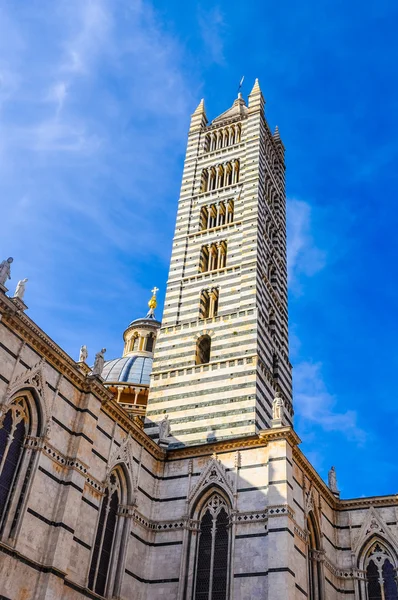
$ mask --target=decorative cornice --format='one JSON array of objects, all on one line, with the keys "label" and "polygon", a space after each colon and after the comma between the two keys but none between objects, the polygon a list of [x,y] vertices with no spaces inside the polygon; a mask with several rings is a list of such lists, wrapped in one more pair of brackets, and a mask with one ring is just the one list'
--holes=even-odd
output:
[{"label": "decorative cornice", "polygon": [[280,428],[260,430],[258,434],[260,438],[266,442],[266,444],[273,441],[284,439],[288,442],[290,446],[294,449],[302,442],[292,427],[285,426]]},{"label": "decorative cornice", "polygon": [[112,395],[112,400],[103,405],[103,409],[107,414],[125,428],[132,438],[142,445],[152,456],[159,460],[165,460],[166,454],[165,450],[161,448],[146,434],[144,430],[139,427],[135,421],[130,418],[128,414],[116,401]]},{"label": "decorative cornice", "polygon": [[375,496],[364,498],[359,498],[340,500],[339,499],[337,509],[340,510],[345,510],[350,509],[354,507],[360,509],[362,508],[365,509],[375,506],[383,507],[384,506],[389,506],[392,504],[398,506],[398,493],[393,495],[379,496]]},{"label": "decorative cornice", "polygon": [[265,447],[267,444],[256,435],[252,436],[216,441],[215,442],[181,448],[175,448],[167,451],[167,457],[169,461],[175,460],[187,457],[199,457],[212,455],[213,453],[220,454],[220,453],[259,447]]}]

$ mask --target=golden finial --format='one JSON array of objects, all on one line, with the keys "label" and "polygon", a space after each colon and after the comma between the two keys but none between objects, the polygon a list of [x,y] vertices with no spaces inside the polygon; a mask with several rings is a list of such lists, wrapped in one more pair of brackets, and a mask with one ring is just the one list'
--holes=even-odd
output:
[{"label": "golden finial", "polygon": [[148,303],[148,305],[150,309],[147,315],[147,317],[153,317],[154,315],[154,311],[157,306],[157,302],[156,295],[159,290],[156,286],[150,291],[152,292],[152,296]]}]

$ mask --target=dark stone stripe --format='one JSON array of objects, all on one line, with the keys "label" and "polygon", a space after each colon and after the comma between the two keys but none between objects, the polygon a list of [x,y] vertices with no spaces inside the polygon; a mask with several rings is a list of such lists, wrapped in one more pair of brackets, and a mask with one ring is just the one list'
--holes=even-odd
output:
[{"label": "dark stone stripe", "polygon": [[97,451],[93,448],[92,451],[93,454],[95,455],[99,458],[106,463],[109,461],[104,457]]},{"label": "dark stone stripe", "polygon": [[140,491],[153,502],[166,502],[182,500],[186,500],[186,496],[175,497],[169,498],[155,498],[148,494],[144,489],[139,486],[138,489]]},{"label": "dark stone stripe", "polygon": [[40,564],[22,555],[18,552],[14,550],[9,547],[6,547],[0,544],[0,551],[9,556],[37,571],[44,573],[50,573],[62,579],[65,579],[66,574],[53,567]]},{"label": "dark stone stripe", "polygon": [[297,501],[294,497],[293,500],[293,501],[297,506],[303,513],[305,512],[303,508]]},{"label": "dark stone stripe", "polygon": [[323,533],[323,534],[325,538],[332,547],[337,550],[344,551],[351,551],[351,548],[349,547],[342,547],[335,545],[325,533]]},{"label": "dark stone stripe", "polygon": [[294,539],[294,534],[289,528],[285,527],[286,528],[275,528],[271,529],[270,527],[269,531],[268,529],[269,533],[280,532],[288,532]]},{"label": "dark stone stripe", "polygon": [[90,444],[93,444],[93,442],[87,435],[82,432],[77,432],[73,431],[70,429],[68,427],[53,416],[52,415],[52,420],[71,435],[78,437],[82,437],[87,440]]},{"label": "dark stone stripe", "polygon": [[73,534],[74,534],[74,529],[73,529],[61,522],[58,522],[52,521],[46,518],[30,508],[29,509],[28,507],[27,512],[31,514],[48,525],[50,526],[63,528],[69,532]]},{"label": "dark stone stripe", "polygon": [[343,594],[347,594],[354,595],[356,591],[352,590],[347,590],[341,589],[335,586],[328,578],[329,577],[325,577],[326,582],[329,583],[330,586],[339,593]]},{"label": "dark stone stripe", "polygon": [[48,471],[46,470],[41,466],[39,466],[38,469],[40,471],[57,483],[61,485],[68,486],[69,486],[75,489],[81,493],[83,493],[83,488],[78,487],[74,482],[68,481],[64,481],[58,478],[54,475]]},{"label": "dark stone stripe", "polygon": [[[221,411],[212,413],[212,417],[216,418],[225,416],[225,414],[228,410],[228,415],[232,415],[250,413],[254,413],[254,407],[252,406],[247,407],[243,408],[239,408],[232,410],[228,409],[227,402],[219,404],[225,408]],[[171,417],[170,421],[173,425],[178,424],[182,424],[186,423],[188,426],[193,420],[192,415],[187,417],[175,418]],[[195,422],[207,419],[209,414],[205,414],[202,416],[196,415],[194,419]],[[150,429],[158,426],[158,423],[149,423],[146,425],[146,429]],[[209,403],[202,403],[200,407],[206,407]],[[244,398],[240,398],[236,400],[240,402],[245,400]],[[178,432],[185,432],[185,428],[184,430],[179,429]],[[232,423],[228,423],[227,426],[230,427]],[[229,404],[231,404],[231,399],[229,399]],[[178,410],[181,410],[181,407],[178,407]],[[214,403],[218,404],[219,400]],[[240,423],[236,423],[236,425],[240,425]],[[167,412],[171,413],[171,410]],[[188,431],[192,431],[190,428]]]},{"label": "dark stone stripe", "polygon": [[308,596],[307,592],[296,583],[295,582],[295,586],[304,596],[308,597]]},{"label": "dark stone stripe", "polygon": [[238,493],[256,491],[268,489],[268,485],[264,485],[264,486],[255,487],[241,488],[237,489]]},{"label": "dark stone stripe", "polygon": [[101,597],[96,594],[91,592],[86,588],[84,588],[77,584],[69,580],[64,579],[64,585],[83,595],[84,596],[93,600],[97,600]]},{"label": "dark stone stripe", "polygon": [[125,572],[132,577],[139,581],[143,583],[152,584],[174,583],[179,583],[179,578],[162,579],[156,580],[150,580],[142,578],[134,573],[127,569],[125,569]]},{"label": "dark stone stripe", "polygon": [[52,391],[57,392],[57,397],[59,397],[70,406],[75,410],[80,413],[87,413],[97,421],[98,421],[98,418],[93,412],[86,408],[82,408],[78,406],[77,406],[65,396],[57,390],[47,382],[47,385]]},{"label": "dark stone stripe", "polygon": [[236,534],[235,539],[242,539],[260,537],[266,537],[268,534],[267,530],[266,532],[250,534],[245,534],[237,535]]},{"label": "dark stone stripe", "polygon": [[84,497],[82,497],[82,501],[84,502],[93,508],[98,511],[99,510],[99,506],[96,505],[92,502],[86,498]]},{"label": "dark stone stripe", "polygon": [[289,465],[293,467],[293,464],[287,456],[283,456],[281,457],[271,457],[269,458],[269,462],[280,461],[282,460],[288,462]]},{"label": "dark stone stripe", "polygon": [[136,534],[132,532],[130,532],[131,536],[133,537],[142,543],[147,546],[154,547],[173,546],[182,544],[182,541],[159,542],[149,542],[143,539]]},{"label": "dark stone stripe", "polygon": [[273,481],[269,481],[269,485],[286,484],[292,489],[294,489],[288,480],[275,480]]},{"label": "dark stone stripe", "polygon": [[255,577],[259,577],[268,576],[268,572],[270,571],[264,571],[264,572],[244,573],[240,573],[234,574],[234,578],[242,578]]},{"label": "dark stone stripe", "polygon": [[303,557],[305,558],[303,559],[306,559],[306,555],[301,550],[298,546],[294,545],[295,550]]},{"label": "dark stone stripe", "polygon": [[74,536],[73,539],[76,542],[82,546],[89,550],[91,550],[91,546],[85,542]]},{"label": "dark stone stripe", "polygon": [[6,383],[7,384],[9,384],[9,380],[4,377],[4,376],[0,374],[0,379]]},{"label": "dark stone stripe", "polygon": [[293,572],[290,568],[286,567],[279,567],[277,568],[270,568],[268,571],[268,573],[272,573],[287,572],[290,574],[294,577],[295,577],[295,572]]},{"label": "dark stone stripe", "polygon": [[[209,426],[203,426],[199,427],[186,428],[178,430],[173,429],[173,435],[177,437],[181,434],[203,433],[207,435],[209,431]],[[244,435],[238,436],[229,435],[227,436],[219,436],[218,432],[231,427],[231,423],[227,422],[221,423],[216,425],[216,430],[214,431],[216,439],[213,441],[220,441],[224,439],[231,439],[232,436],[236,440],[240,437],[245,437]],[[254,425],[255,422],[254,419],[247,419],[232,424],[235,428],[243,426]],[[189,445],[199,444],[203,444],[203,438],[198,438],[200,439],[190,441]],[[159,434],[149,434],[147,435],[152,438],[157,438]],[[182,444],[178,444],[172,445],[171,443],[171,448],[182,447]],[[227,409],[223,415],[229,414]],[[170,423],[173,423],[172,419],[170,419]],[[251,412],[255,412],[252,409]]]},{"label": "dark stone stripe", "polygon": [[[18,357],[18,355],[14,353],[7,347],[2,343],[0,341],[0,348],[1,348],[7,353],[15,359],[19,358]],[[4,323],[3,324],[4,326]],[[8,327],[7,328],[8,330]]]},{"label": "dark stone stripe", "polygon": [[112,436],[108,433],[102,428],[98,425],[95,427],[104,435],[110,440],[112,440]]}]

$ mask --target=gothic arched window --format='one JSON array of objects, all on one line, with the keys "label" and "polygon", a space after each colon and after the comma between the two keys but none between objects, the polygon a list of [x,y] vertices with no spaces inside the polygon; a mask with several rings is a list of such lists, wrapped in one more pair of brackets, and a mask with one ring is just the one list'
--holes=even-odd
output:
[{"label": "gothic arched window", "polygon": [[88,583],[88,588],[100,595],[105,594],[110,568],[110,561],[115,539],[115,534],[118,516],[118,508],[121,496],[121,487],[119,474],[115,471],[110,474],[102,502],[97,528],[96,536],[92,555]]},{"label": "gothic arched window", "polygon": [[311,512],[308,518],[307,525],[309,536],[308,559],[309,600],[320,600],[322,597],[322,563],[320,560],[320,546],[319,535],[315,523],[314,515]]},{"label": "gothic arched window", "polygon": [[392,557],[381,543],[375,542],[371,547],[367,555],[365,562],[367,586],[367,600],[398,600],[398,593],[396,579],[396,569],[393,564],[394,562]]},{"label": "gothic arched window", "polygon": [[11,534],[16,525],[22,506],[28,478],[31,472],[33,457],[31,453],[24,459],[25,452],[24,443],[27,435],[37,434],[37,432],[32,432],[33,426],[29,404],[23,395],[12,402],[0,423],[0,531],[7,529],[7,535]]},{"label": "gothic arched window", "polygon": [[210,362],[211,344],[211,339],[208,335],[204,335],[198,339],[196,350],[196,365],[202,364],[206,364]]},{"label": "gothic arched window", "polygon": [[213,493],[202,508],[200,520],[201,521],[199,538],[197,546],[196,569],[194,595],[194,600],[226,600],[227,596],[228,582],[229,527],[228,508],[226,502],[218,493]]}]

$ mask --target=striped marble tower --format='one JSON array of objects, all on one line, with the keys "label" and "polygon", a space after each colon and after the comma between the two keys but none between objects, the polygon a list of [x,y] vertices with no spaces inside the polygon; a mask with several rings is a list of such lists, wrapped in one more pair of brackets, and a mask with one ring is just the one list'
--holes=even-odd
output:
[{"label": "striped marble tower", "polygon": [[171,427],[171,442],[185,445],[255,434],[259,429],[269,428],[272,417],[272,403],[277,391],[283,395],[287,409],[286,424],[292,423],[291,370],[288,357],[288,339],[284,151],[278,130],[272,134],[265,119],[263,98],[257,79],[246,104],[239,94],[232,107],[211,122],[207,121],[203,99],[192,115],[182,181],[162,325],[156,348],[147,413],[146,432],[154,438],[158,437],[158,424],[167,413]]}]

